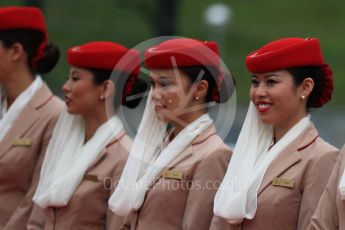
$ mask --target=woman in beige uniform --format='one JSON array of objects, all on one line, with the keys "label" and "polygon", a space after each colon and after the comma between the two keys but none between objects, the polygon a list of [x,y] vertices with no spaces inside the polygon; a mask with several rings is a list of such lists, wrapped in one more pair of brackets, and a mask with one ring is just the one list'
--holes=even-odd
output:
[{"label": "woman in beige uniform", "polygon": [[[139,53],[135,50],[129,50],[123,46],[112,42],[94,41],[72,48],[68,51],[67,58],[68,62],[71,66],[67,81],[63,87],[67,109],[61,115],[54,130],[52,139],[49,144],[43,164],[39,184],[33,200],[43,211],[44,215],[43,226],[40,226],[39,216],[32,216],[32,220],[28,225],[28,229],[78,230],[76,229],[91,230],[118,229],[123,222],[122,218],[113,214],[108,208],[108,200],[122,172],[131,144],[130,138],[125,134],[122,123],[112,108],[113,97],[116,109],[121,104],[131,107],[136,106],[139,100],[127,102],[126,97],[139,90],[146,90],[145,84],[138,79],[139,67]],[[119,64],[120,60],[124,60],[124,64]],[[109,79],[114,76],[114,82]]]},{"label": "woman in beige uniform", "polygon": [[333,171],[330,177],[326,188],[321,198],[315,213],[312,218],[311,225],[308,229],[317,230],[344,230],[345,228],[345,164],[345,144],[341,151],[339,158]]},{"label": "woman in beige uniform", "polygon": [[319,42],[317,38],[284,38],[272,42],[249,54],[246,59],[247,68],[252,74],[252,85],[250,91],[251,102],[226,175],[215,198],[215,216],[211,229],[274,230],[306,229],[323,191],[335,162],[338,150],[323,140],[319,135],[308,115],[308,109],[321,107],[331,99],[333,88],[333,80],[332,73],[328,65],[324,63]]},{"label": "woman in beige uniform", "polygon": [[59,59],[59,49],[48,41],[47,31],[43,14],[39,9],[32,7],[1,7],[0,12],[0,230],[24,230],[33,205],[31,200],[37,184],[41,163],[55,124],[63,105],[62,101],[54,96],[39,74],[44,74],[51,71]]},{"label": "woman in beige uniform", "polygon": [[[178,230],[182,229],[199,230],[208,229],[212,218],[212,210],[214,194],[223,177],[232,152],[217,134],[212,120],[208,114],[207,107],[215,103],[220,103],[227,100],[231,92],[226,92],[225,81],[232,81],[231,77],[223,75],[220,70],[220,60],[216,42],[204,42],[193,39],[183,38],[170,39],[145,51],[145,64],[149,68],[152,85],[143,117],[128,160],[119,183],[109,203],[112,210],[119,215],[128,215],[128,221],[122,229],[143,230]],[[171,129],[166,129],[169,122]]]}]

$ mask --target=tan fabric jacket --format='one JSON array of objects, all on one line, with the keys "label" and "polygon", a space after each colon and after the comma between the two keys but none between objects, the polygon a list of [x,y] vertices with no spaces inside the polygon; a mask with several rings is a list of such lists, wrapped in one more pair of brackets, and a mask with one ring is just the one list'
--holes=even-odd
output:
[{"label": "tan fabric jacket", "polygon": [[[37,206],[35,206],[35,212],[31,217],[28,226],[29,230],[39,229],[50,230],[94,230],[119,229],[123,222],[123,218],[113,214],[108,207],[108,201],[117,184],[116,182],[120,179],[124,165],[125,165],[132,142],[130,138],[123,131],[112,141],[111,141],[98,157],[95,164],[88,169],[82,181],[72,196],[67,206],[63,207],[52,207],[42,210]],[[43,217],[41,214],[43,211]]]},{"label": "tan fabric jacket", "polygon": [[143,230],[203,230],[209,228],[212,218],[213,199],[224,175],[232,152],[229,147],[225,145],[221,139],[216,133],[214,126],[212,126],[194,140],[167,168],[148,191],[144,202],[142,206],[137,212],[133,212],[129,218],[131,222],[125,224],[122,229]]},{"label": "tan fabric jacket", "polygon": [[340,180],[343,174],[345,166],[345,146],[344,146],[335,167],[329,180],[326,189],[323,194],[321,198],[317,209],[312,219],[310,229],[325,230],[334,230],[336,229],[345,230],[345,201],[341,199],[340,193],[338,188]]},{"label": "tan fabric jacket", "polygon": [[[216,230],[226,229],[230,230],[234,229],[249,230],[293,230],[291,229],[305,230],[310,222],[312,215],[315,210],[322,193],[326,186],[329,176],[336,161],[338,150],[320,138],[315,127],[311,124],[304,133],[286,148],[280,154],[270,165],[267,170],[258,192],[258,207],[254,219],[250,220],[246,219],[239,225],[232,225],[217,217],[213,219],[211,229]],[[291,188],[278,183],[278,185],[273,185],[273,180],[277,178],[282,179],[286,179],[287,185],[293,183],[293,187]]]},{"label": "tan fabric jacket", "polygon": [[35,94],[18,117],[15,124],[0,143],[0,229],[5,230],[24,230],[32,208],[32,197],[36,188],[43,157],[59,114],[62,110],[63,106],[63,102],[59,99],[53,96],[48,87],[44,84]]}]

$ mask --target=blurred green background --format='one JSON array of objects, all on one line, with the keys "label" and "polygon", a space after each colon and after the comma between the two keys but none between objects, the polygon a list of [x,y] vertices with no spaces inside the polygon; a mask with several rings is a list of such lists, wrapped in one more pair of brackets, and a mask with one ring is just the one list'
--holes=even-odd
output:
[{"label": "blurred green background", "polygon": [[[232,13],[232,19],[229,25],[220,31],[224,38],[220,38],[205,25],[204,14],[208,6],[216,2],[212,0],[174,0],[176,5],[176,29],[175,35],[196,38],[203,40],[216,39],[224,39],[224,45],[221,54],[224,62],[236,77],[237,85],[237,94],[240,103],[247,103],[250,78],[244,64],[244,59],[249,52],[274,39],[290,36],[309,37],[318,37],[321,41],[325,59],[333,69],[335,80],[335,92],[332,102],[326,106],[341,107],[345,98],[345,70],[344,66],[345,54],[345,32],[344,28],[345,16],[345,1],[339,0],[306,0],[302,1],[292,0],[263,0],[259,1],[249,0],[217,1],[230,6]],[[65,53],[69,47],[93,40],[111,40],[122,44],[128,47],[132,47],[143,41],[157,36],[153,15],[159,11],[157,1],[161,5],[168,0],[42,0],[48,26],[50,40],[57,44],[62,52],[62,56],[57,66],[46,78],[53,91],[60,94],[60,89],[68,70]],[[24,0],[1,0],[0,6],[15,5],[22,5],[26,4]]]},{"label": "blurred green background", "polygon": [[[66,78],[69,68],[66,62],[66,52],[70,47],[94,40],[110,40],[131,47],[135,46],[139,43],[160,35],[173,35],[196,38],[203,40],[215,40],[219,42],[222,59],[236,78],[238,105],[235,122],[232,131],[226,141],[233,144],[236,140],[244,118],[249,99],[250,75],[246,70],[244,60],[248,53],[273,40],[284,37],[316,37],[320,39],[325,59],[331,66],[334,73],[335,89],[332,101],[322,108],[312,113],[313,119],[322,137],[338,147],[342,146],[344,142],[345,126],[345,109],[344,105],[345,97],[345,32],[344,28],[345,16],[345,0],[306,0],[302,1],[294,0],[262,0],[258,1],[250,0],[215,1],[211,0],[70,0],[1,0],[0,6],[33,4],[41,1],[47,20],[50,40],[57,44],[61,50],[62,56],[57,66],[45,79],[56,94],[62,96],[61,87]],[[222,3],[231,9],[232,15],[230,23],[221,28],[209,27],[205,22],[205,10],[214,3]]]}]

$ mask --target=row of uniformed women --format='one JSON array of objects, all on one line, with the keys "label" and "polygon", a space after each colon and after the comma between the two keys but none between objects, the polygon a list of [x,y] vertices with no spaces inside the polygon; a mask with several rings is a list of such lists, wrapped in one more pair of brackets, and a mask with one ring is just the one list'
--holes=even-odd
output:
[{"label": "row of uniformed women", "polygon": [[[30,7],[0,7],[0,83],[3,89],[1,93],[0,148],[0,229],[206,229],[304,229],[308,227],[336,160],[338,150],[321,139],[307,114],[309,109],[320,107],[331,99],[333,88],[333,77],[329,66],[324,63],[318,39],[286,38],[268,44],[250,54],[246,59],[247,68],[252,72],[251,100],[244,124],[233,153],[217,134],[205,105],[227,102],[232,92],[226,86],[233,79],[221,69],[217,43],[185,38],[167,40],[145,51],[145,64],[150,70],[151,87],[139,128],[133,143],[126,134],[116,111],[119,105],[135,107],[140,100],[126,100],[129,96],[143,93],[146,89],[145,83],[138,79],[140,62],[139,53],[112,42],[90,42],[70,49],[67,54],[67,60],[71,67],[63,89],[65,94],[65,109],[59,99],[53,96],[38,74],[49,72],[58,60],[57,49],[49,42],[43,15],[38,9]],[[338,181],[344,190],[345,184],[339,177],[344,169],[344,158],[340,158],[312,221],[320,229],[335,229],[339,221],[336,212],[342,214],[344,207],[336,188]],[[209,185],[224,179],[219,189]],[[335,210],[328,216],[323,215],[326,208]],[[115,110],[107,109],[110,105],[115,104]],[[334,224],[327,228],[325,224]]]}]

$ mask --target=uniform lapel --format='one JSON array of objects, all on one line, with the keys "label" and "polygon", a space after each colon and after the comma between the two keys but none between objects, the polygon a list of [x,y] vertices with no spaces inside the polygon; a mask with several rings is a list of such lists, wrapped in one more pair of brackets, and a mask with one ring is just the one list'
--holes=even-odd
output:
[{"label": "uniform lapel", "polygon": [[211,136],[215,134],[216,134],[216,130],[213,124],[193,140],[190,145],[188,145],[186,149],[174,160],[169,164],[168,168],[171,168],[177,165],[181,162],[184,161],[189,158],[194,154],[192,146],[203,142]]},{"label": "uniform lapel", "polygon": [[317,137],[318,137],[318,133],[313,124],[310,124],[305,131],[288,146],[280,153],[276,159],[272,161],[266,172],[258,192],[258,197],[262,193],[267,186],[271,184],[274,178],[278,177],[291,167],[301,161],[302,159],[300,152],[314,142]]},{"label": "uniform lapel", "polygon": [[17,118],[15,124],[9,131],[4,138],[0,143],[0,159],[10,150],[13,145],[14,140],[18,138],[22,138],[30,127],[39,119],[40,115],[38,109],[48,102],[52,98],[52,94],[46,85],[44,84],[34,95],[33,97],[25,107]]},{"label": "uniform lapel", "polygon": [[95,167],[107,154],[108,152],[108,147],[109,147],[117,142],[123,137],[124,137],[125,133],[125,132],[123,129],[119,134],[110,141],[106,146],[98,155],[93,164],[90,165],[88,171]]}]

